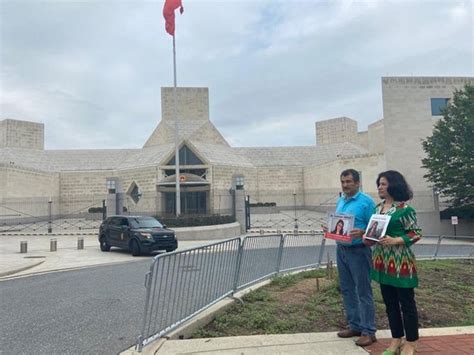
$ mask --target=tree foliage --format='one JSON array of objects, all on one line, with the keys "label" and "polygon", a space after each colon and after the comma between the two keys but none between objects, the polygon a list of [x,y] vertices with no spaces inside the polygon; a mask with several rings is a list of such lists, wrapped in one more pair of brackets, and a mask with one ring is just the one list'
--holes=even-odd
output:
[{"label": "tree foliage", "polygon": [[474,85],[466,85],[463,90],[456,90],[453,98],[444,111],[444,117],[435,124],[432,135],[422,142],[423,148],[427,155],[422,161],[424,167],[429,170],[425,176],[439,192],[448,198],[453,207],[474,205]]}]

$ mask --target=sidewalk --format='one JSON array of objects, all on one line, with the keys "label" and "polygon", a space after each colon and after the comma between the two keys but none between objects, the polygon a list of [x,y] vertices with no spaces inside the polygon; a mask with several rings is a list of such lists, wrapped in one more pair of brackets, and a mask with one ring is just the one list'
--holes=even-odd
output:
[{"label": "sidewalk", "polygon": [[[196,354],[256,355],[267,354],[291,354],[312,355],[317,354],[352,355],[381,354],[388,346],[390,342],[390,330],[377,331],[378,341],[371,346],[363,348],[356,346],[354,342],[357,338],[347,339],[338,338],[335,332],[274,335],[265,335],[177,340],[161,340],[144,348],[143,352],[127,351],[121,354],[134,355],[142,354],[147,355],[155,354],[159,355]],[[417,354],[444,355],[465,355],[474,354],[474,326],[464,327],[421,329],[417,350]]]},{"label": "sidewalk", "polygon": [[[353,344],[356,338],[348,339],[342,339],[337,337],[335,332],[322,333],[242,336],[238,337],[191,339],[185,340],[170,340],[162,339],[145,347],[141,354],[156,354],[160,355],[181,354],[228,354],[232,355],[273,354],[380,354],[389,344],[390,332],[386,330],[377,332],[378,342],[364,349]],[[132,257],[129,252],[113,248],[110,252],[101,252],[96,235],[80,236],[84,241],[84,249],[77,250],[78,236],[67,235],[54,237],[57,241],[57,251],[50,252],[50,236],[0,236],[0,281],[14,278],[43,273],[108,264],[138,261],[143,261],[145,257]],[[474,326],[467,327],[437,328],[419,330],[421,337],[418,346],[417,354],[437,354],[441,355],[474,354]],[[179,250],[209,243],[209,241],[180,241]],[[20,243],[23,239],[28,242],[28,253],[20,254]],[[133,350],[127,350],[123,354],[139,354]]]},{"label": "sidewalk", "polygon": [[[74,236],[76,235],[51,236],[47,235],[27,236],[13,235],[15,236],[6,236],[0,235],[0,280],[7,278],[25,276],[35,274],[109,264],[126,262],[143,261],[145,257],[151,260],[151,256],[135,257],[131,256],[130,252],[116,248],[112,248],[111,252],[100,252],[99,245],[96,235]],[[179,241],[179,246],[178,250],[189,248],[209,243],[209,241]],[[21,241],[27,241],[27,253],[20,253],[20,245]],[[57,247],[57,251],[50,251],[50,239],[56,239]],[[78,249],[78,238],[83,238],[84,244],[84,249]]]}]

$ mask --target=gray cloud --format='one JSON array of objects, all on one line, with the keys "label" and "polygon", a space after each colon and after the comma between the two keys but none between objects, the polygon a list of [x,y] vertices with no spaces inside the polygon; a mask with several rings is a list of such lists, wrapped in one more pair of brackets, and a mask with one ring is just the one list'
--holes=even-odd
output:
[{"label": "gray cloud", "polygon": [[[380,78],[386,75],[473,75],[473,1],[243,1],[183,1],[186,13],[177,16],[177,45],[178,85],[210,87],[211,119],[231,144],[237,146],[314,145],[314,121],[339,116],[349,116],[359,121],[359,130],[382,117]],[[165,33],[161,11],[163,2],[137,0],[69,1],[1,0],[0,62],[1,80],[0,117],[44,122],[46,126],[46,145],[47,149],[141,147],[160,120],[160,87],[173,84],[171,37]]]}]

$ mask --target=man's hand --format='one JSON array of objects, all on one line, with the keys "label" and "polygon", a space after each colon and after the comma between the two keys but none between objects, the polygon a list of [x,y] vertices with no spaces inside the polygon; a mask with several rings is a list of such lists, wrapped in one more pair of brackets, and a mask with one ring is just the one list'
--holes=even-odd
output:
[{"label": "man's hand", "polygon": [[364,234],[363,239],[363,244],[369,247],[373,246],[373,244],[374,246],[376,242],[374,240],[366,239]]},{"label": "man's hand", "polygon": [[361,229],[352,229],[349,233],[352,239],[358,239],[362,238],[362,237],[365,232],[365,230]]}]

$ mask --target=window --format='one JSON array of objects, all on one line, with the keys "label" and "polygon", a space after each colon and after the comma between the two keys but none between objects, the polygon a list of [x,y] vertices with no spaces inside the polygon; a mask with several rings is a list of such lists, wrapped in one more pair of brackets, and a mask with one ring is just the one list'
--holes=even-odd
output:
[{"label": "window", "polygon": [[116,191],[116,181],[114,180],[107,180],[106,183],[106,187],[108,191],[108,193],[115,193]]},{"label": "window", "polygon": [[[180,149],[179,154],[180,165],[203,165],[203,162],[185,145]],[[175,157],[173,155],[172,159],[165,165],[175,165]]]},{"label": "window", "polygon": [[442,111],[446,108],[447,104],[448,106],[449,98],[431,98],[431,108],[432,116],[438,116],[443,115],[443,112]]}]

